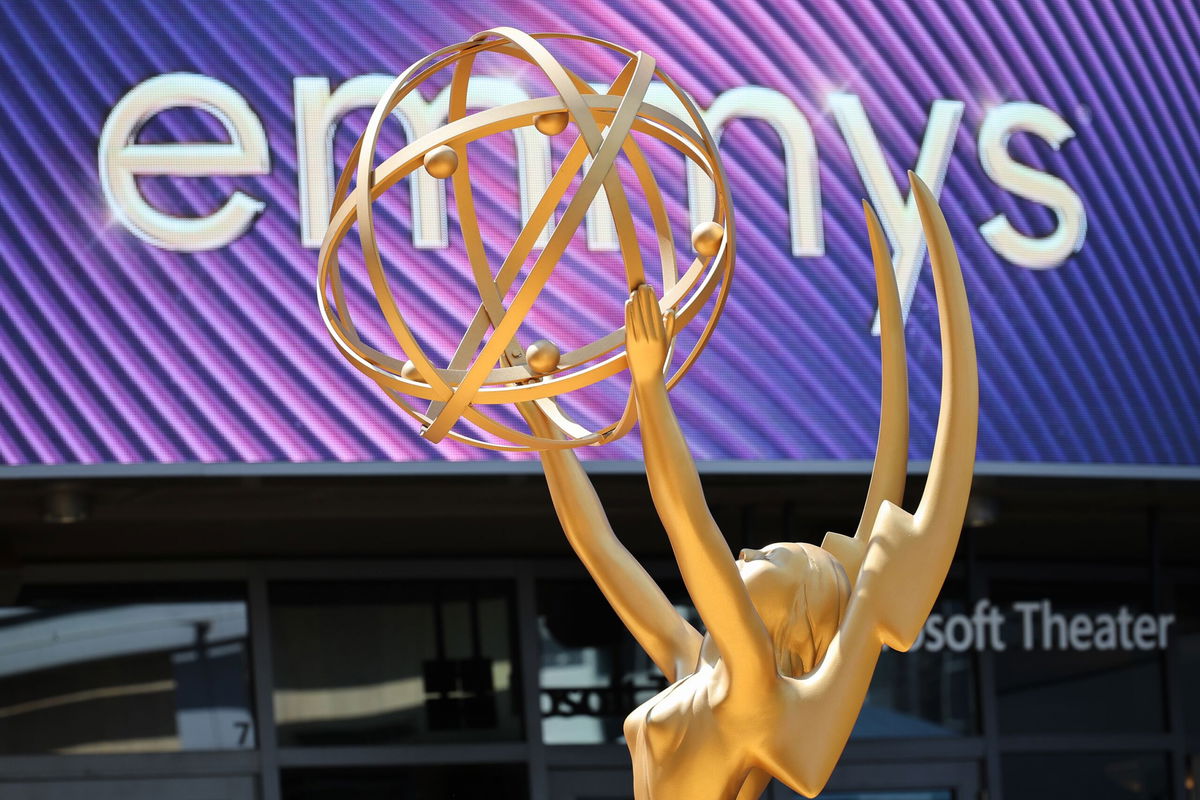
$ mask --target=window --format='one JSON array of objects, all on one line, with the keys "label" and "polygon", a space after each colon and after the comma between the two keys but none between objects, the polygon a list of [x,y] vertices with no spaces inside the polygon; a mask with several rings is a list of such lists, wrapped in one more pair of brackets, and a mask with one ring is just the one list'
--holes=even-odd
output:
[{"label": "window", "polygon": [[1143,582],[1097,581],[1006,581],[993,584],[992,600],[1006,611],[1003,637],[1006,647],[995,655],[998,719],[1000,734],[1099,733],[1153,733],[1165,730],[1162,645],[1164,617],[1150,612],[1151,587]]},{"label": "window", "polygon": [[[541,645],[540,685],[544,740],[549,744],[622,743],[622,725],[627,714],[666,687],[665,678],[628,633],[599,590],[590,581],[540,581],[537,588]],[[967,736],[976,730],[974,655],[952,647],[926,646],[909,653],[883,652],[853,735],[856,739]],[[702,630],[702,625],[680,582],[664,582],[663,588],[682,615]],[[962,611],[965,588],[961,581],[949,581],[936,610],[944,616]]]},{"label": "window", "polygon": [[[821,793],[821,800],[955,800],[954,795],[951,791],[934,791],[868,791]],[[801,796],[782,786],[778,786],[775,790],[775,797],[790,800],[798,800]]]},{"label": "window", "polygon": [[[542,581],[537,584],[538,621],[541,657],[539,679],[543,734],[546,744],[583,744],[623,742],[622,725],[627,714],[667,686],[666,679],[628,632],[600,592],[591,581]],[[699,621],[680,582],[664,583],[664,590],[685,618],[699,626]]]},{"label": "window", "polygon": [[523,736],[514,641],[512,584],[492,581],[393,581],[342,583],[283,582],[270,586],[275,716],[281,746],[324,746],[402,743],[516,740]]},{"label": "window", "polygon": [[52,589],[27,591],[18,606],[0,609],[0,754],[84,754],[246,749],[255,747],[254,721],[250,703],[246,605],[241,587],[59,586]]},{"label": "window", "polygon": [[255,800],[258,796],[256,779],[249,776],[213,776],[188,778],[93,778],[73,780],[54,780],[19,783],[2,783],[0,793],[5,800],[218,800]]},{"label": "window", "polygon": [[1185,731],[1193,747],[1200,747],[1200,682],[1196,678],[1200,673],[1200,591],[1195,583],[1190,583],[1181,579],[1174,587],[1174,610],[1178,618],[1171,636],[1172,645],[1176,650],[1176,667],[1178,674]]},{"label": "window", "polygon": [[1166,755],[1137,753],[1056,753],[1052,754],[1015,754],[1003,756],[1001,762],[1004,797],[1022,800],[1059,800],[1063,798],[1087,798],[1091,800],[1165,800],[1168,796]]},{"label": "window", "polygon": [[282,775],[282,800],[327,800],[332,797],[341,800],[432,800],[436,798],[486,798],[490,800],[524,800],[529,797],[527,771],[524,765],[509,764],[499,765],[452,765],[378,769],[301,769],[285,770]]},{"label": "window", "polygon": [[949,636],[947,621],[965,614],[965,586],[962,581],[948,580],[926,626],[935,635],[923,635],[909,652],[885,650],[881,655],[862,710],[852,733],[852,738],[903,738],[960,736],[973,734],[976,729],[975,642],[964,648],[957,636]]}]

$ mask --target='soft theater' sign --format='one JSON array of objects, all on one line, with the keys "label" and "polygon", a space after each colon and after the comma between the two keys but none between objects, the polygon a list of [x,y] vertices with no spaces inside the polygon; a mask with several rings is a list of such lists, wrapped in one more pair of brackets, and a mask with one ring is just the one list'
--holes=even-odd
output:
[{"label": "'soft theater' sign", "polygon": [[999,652],[1011,649],[1051,651],[1146,651],[1167,649],[1169,631],[1175,620],[1175,614],[1134,613],[1124,605],[1112,613],[1062,613],[1055,611],[1051,600],[1023,601],[1012,602],[1007,611],[985,598],[978,600],[971,613],[946,614],[932,613],[912,650],[940,651],[946,649],[957,652],[988,649]]}]

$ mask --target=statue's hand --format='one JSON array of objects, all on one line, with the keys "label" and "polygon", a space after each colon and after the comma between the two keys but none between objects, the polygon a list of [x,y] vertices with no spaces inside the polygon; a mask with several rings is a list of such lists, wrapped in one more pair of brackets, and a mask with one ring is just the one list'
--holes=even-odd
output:
[{"label": "statue's hand", "polygon": [[662,380],[671,340],[674,333],[674,311],[669,311],[665,316],[661,314],[653,289],[644,283],[634,291],[625,305],[626,319],[626,350],[629,368],[635,385],[648,385]]}]

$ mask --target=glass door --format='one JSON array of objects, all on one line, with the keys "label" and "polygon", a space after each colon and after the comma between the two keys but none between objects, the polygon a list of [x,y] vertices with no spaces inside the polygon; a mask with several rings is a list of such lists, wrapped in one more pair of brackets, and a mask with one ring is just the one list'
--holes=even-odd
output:
[{"label": "glass door", "polygon": [[920,790],[916,791],[863,791],[824,793],[819,796],[824,800],[955,800],[955,793],[950,790],[935,790],[927,791]]},{"label": "glass door", "polygon": [[552,772],[550,776],[550,789],[549,796],[555,800],[633,800],[632,777],[630,771],[623,769],[603,769],[601,770],[568,770]]},{"label": "glass door", "polygon": [[[819,796],[820,800],[976,800],[979,796],[979,775],[977,763],[973,761],[955,762],[913,762],[877,764],[844,764],[836,770],[824,792]],[[803,797],[775,781],[763,800],[796,800]]]},{"label": "glass door", "polygon": [[253,800],[257,797],[255,777],[240,777],[169,778],[161,779],[45,781],[22,783],[5,783],[0,789],[0,796],[7,800]]},{"label": "glass door", "polygon": [[[975,762],[932,762],[934,763],[864,764],[844,765],[835,773],[819,800],[978,800],[978,772]],[[555,800],[633,800],[631,777],[627,770],[608,769],[604,770],[562,770],[551,774],[550,795]],[[798,800],[803,797],[775,781],[762,796],[762,800]]]}]

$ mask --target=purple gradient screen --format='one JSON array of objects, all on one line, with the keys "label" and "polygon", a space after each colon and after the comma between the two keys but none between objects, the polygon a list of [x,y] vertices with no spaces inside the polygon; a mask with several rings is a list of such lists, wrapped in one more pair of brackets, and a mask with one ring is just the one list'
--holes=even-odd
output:
[{"label": "purple gradient screen", "polygon": [[[860,197],[909,199],[905,171],[924,162],[958,244],[972,307],[980,368],[980,461],[1031,464],[1200,465],[1200,122],[1200,19],[1194,3],[1010,0],[749,2],[453,3],[63,0],[0,4],[0,53],[8,78],[0,99],[6,130],[0,149],[0,460],[7,467],[64,464],[425,461],[504,458],[500,454],[419,439],[413,422],[335,352],[314,303],[317,249],[304,243],[301,195],[315,184],[299,151],[297,113],[305,80],[326,79],[332,92],[358,76],[397,73],[427,53],[496,25],[589,34],[647,51],[705,109],[738,106],[719,132],[737,214],[738,262],[728,306],[709,347],[672,395],[698,459],[758,461],[871,459],[878,417],[879,339],[871,333],[875,296]],[[269,149],[263,174],[141,176],[136,191],[149,208],[182,218],[212,215],[237,191],[263,205],[250,225],[226,244],[192,253],[133,235],[102,186],[102,132],[118,104],[146,80],[178,72],[214,79],[244,100]],[[475,306],[448,298],[466,274],[451,199],[447,244],[416,247],[407,181],[392,190],[382,245],[404,263],[393,277],[420,336],[438,351],[452,345]],[[913,457],[928,457],[936,424],[940,374],[937,315],[928,263],[916,273],[907,320]],[[532,324],[606,333],[620,307],[573,303],[621,270],[618,257],[580,233]],[[230,141],[220,115],[176,107],[143,121],[136,144]],[[488,237],[520,222],[511,135],[495,152],[496,174],[477,189]],[[680,246],[687,244],[689,189],[680,163],[660,174]],[[337,126],[329,161],[342,165],[369,112],[359,109]],[[639,459],[637,436],[585,453],[600,459]],[[611,80],[620,61],[603,57],[581,64],[589,81]],[[1025,124],[995,138],[1007,111]],[[609,390],[586,411],[601,414],[614,400]],[[1011,235],[988,238],[1002,214]],[[398,124],[379,152],[404,141]],[[357,278],[354,302],[371,302]],[[816,219],[803,211],[815,196]]]}]

